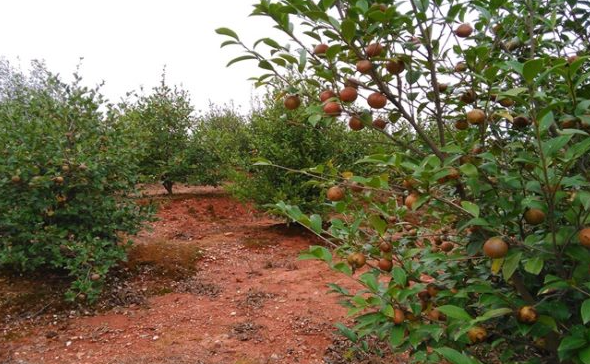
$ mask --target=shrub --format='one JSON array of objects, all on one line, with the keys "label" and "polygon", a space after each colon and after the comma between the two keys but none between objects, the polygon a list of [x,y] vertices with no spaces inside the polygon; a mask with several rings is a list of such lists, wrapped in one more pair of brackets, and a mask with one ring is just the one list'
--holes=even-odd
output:
[{"label": "shrub", "polygon": [[[243,47],[248,54],[235,60],[256,59],[264,74],[256,80],[300,99],[300,104],[289,98],[288,104],[312,124],[334,120],[339,108],[368,126],[378,117],[399,118],[398,125],[385,128],[397,150],[363,159],[375,172],[346,180],[333,178],[324,185],[338,184],[348,190],[344,199],[331,203],[339,215],[325,222],[318,216],[302,214],[298,207],[283,203],[277,206],[287,215],[320,235],[334,251],[317,245],[302,257],[320,259],[359,282],[364,288],[356,293],[331,284],[332,291],[339,293],[355,322],[353,326],[338,325],[340,332],[363,348],[368,337],[376,337],[398,352],[409,352],[414,363],[555,363],[559,362],[590,363],[590,273],[589,228],[590,224],[589,161],[590,90],[588,56],[589,6],[575,1],[466,2],[446,1],[401,1],[391,5],[367,1],[264,1],[256,5],[253,14],[270,18],[294,43],[284,45],[271,39],[259,40],[271,48],[270,57],[244,44],[234,32],[224,27],[216,31],[231,38],[223,44]],[[330,88],[337,93],[323,105],[314,89]],[[348,88],[346,101],[339,101],[345,86],[359,88],[360,98]],[[308,44],[299,34],[310,36],[315,44]],[[351,189],[351,180],[364,187]],[[292,80],[290,87],[282,86],[285,79]]]},{"label": "shrub", "polygon": [[137,157],[130,145],[131,135],[125,127],[117,123],[108,110],[108,106],[98,90],[82,87],[78,75],[72,84],[66,84],[37,62],[32,76],[28,77],[4,64],[0,100],[0,208],[0,267],[23,271],[46,269],[65,270],[74,280],[66,297],[93,300],[97,297],[104,278],[110,268],[125,257],[125,235],[136,233],[148,216],[148,209],[137,207],[130,195],[134,191],[137,172]]},{"label": "shrub", "polygon": [[147,181],[160,181],[168,192],[172,194],[174,182],[187,182],[193,172],[192,156],[188,150],[189,142],[189,132],[194,122],[193,109],[188,92],[177,87],[172,88],[166,84],[164,72],[160,85],[154,87],[151,94],[135,95],[135,100],[127,101],[120,106],[120,123],[128,124],[135,130],[139,142],[137,144],[141,151],[141,158],[139,163],[141,175],[145,177]]},{"label": "shrub", "polygon": [[353,162],[370,151],[375,145],[362,135],[349,133],[342,124],[326,125],[318,125],[314,128],[306,127],[300,113],[292,113],[285,115],[285,109],[282,105],[278,106],[273,100],[272,95],[268,95],[259,106],[250,115],[247,129],[250,153],[244,154],[246,171],[237,171],[232,178],[233,184],[229,188],[237,197],[254,201],[260,207],[274,209],[271,205],[281,200],[293,204],[297,204],[305,211],[325,209],[324,203],[325,198],[317,184],[308,176],[297,173],[291,173],[265,165],[268,161],[275,165],[294,170],[316,167],[319,163],[326,163],[327,169],[337,166],[344,171],[358,171]]}]

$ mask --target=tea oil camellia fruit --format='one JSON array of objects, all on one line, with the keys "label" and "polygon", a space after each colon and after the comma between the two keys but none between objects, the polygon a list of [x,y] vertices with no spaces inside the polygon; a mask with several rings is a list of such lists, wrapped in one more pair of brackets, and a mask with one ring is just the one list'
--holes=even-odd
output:
[{"label": "tea oil camellia fruit", "polygon": [[475,125],[477,124],[481,124],[485,121],[486,117],[484,111],[480,109],[473,109],[466,113],[466,118],[468,122]]},{"label": "tea oil camellia fruit", "polygon": [[530,124],[530,120],[526,116],[522,115],[519,115],[513,119],[513,126],[516,128],[523,128],[529,125]]},{"label": "tea oil camellia fruit", "polygon": [[350,128],[351,129],[355,131],[359,131],[363,129],[364,127],[364,125],[361,119],[356,116],[352,116],[349,120],[348,124]]},{"label": "tea oil camellia fruit", "polygon": [[395,310],[394,308],[393,322],[397,325],[401,325],[405,320],[405,314],[401,309],[397,308]]},{"label": "tea oil camellia fruit", "polygon": [[286,97],[284,101],[284,105],[286,109],[290,110],[294,110],[298,108],[299,107],[301,103],[300,98],[296,95],[291,95],[287,97]]},{"label": "tea oil camellia fruit", "polygon": [[327,44],[319,44],[317,45],[316,45],[313,51],[314,54],[317,55],[323,55],[325,54],[329,47]]},{"label": "tea oil camellia fruit", "polygon": [[514,105],[515,104],[514,100],[513,100],[509,98],[504,98],[499,101],[499,104],[504,107],[510,107]]},{"label": "tea oil camellia fruit", "polygon": [[383,46],[381,44],[377,43],[371,43],[373,44],[369,44],[366,48],[366,56],[370,58],[380,56],[383,50]]},{"label": "tea oil camellia fruit", "polygon": [[507,243],[503,239],[499,237],[492,237],[485,242],[483,246],[484,254],[490,258],[495,259],[503,258],[507,255],[509,247]]},{"label": "tea oil camellia fruit", "polygon": [[375,92],[371,94],[370,94],[367,99],[367,104],[368,102],[369,106],[375,109],[380,109],[385,107],[387,103],[387,97],[381,93]]},{"label": "tea oil camellia fruit", "polygon": [[456,121],[455,122],[455,128],[459,130],[465,130],[469,128],[469,123],[464,119],[460,119]]},{"label": "tea oil camellia fruit", "polygon": [[460,62],[456,64],[454,69],[456,73],[457,72],[464,72],[466,71],[468,67],[466,66],[468,65],[463,62]]},{"label": "tea oil camellia fruit", "polygon": [[340,92],[340,100],[344,102],[354,102],[358,97],[358,92],[355,88],[351,87],[346,87],[341,91]]},{"label": "tea oil camellia fruit", "polygon": [[21,177],[17,175],[15,175],[11,177],[11,182],[15,184],[17,184],[21,182]]},{"label": "tea oil camellia fruit", "polygon": [[387,123],[386,121],[380,118],[376,118],[378,119],[373,120],[372,124],[375,128],[383,130],[386,127]]},{"label": "tea oil camellia fruit", "polygon": [[590,227],[586,227],[579,232],[578,236],[581,244],[586,247],[589,248],[590,248]]},{"label": "tea oil camellia fruit", "polygon": [[336,102],[328,102],[324,105],[323,109],[324,113],[329,116],[340,116],[342,112],[342,109],[340,104]]},{"label": "tea oil camellia fruit", "polygon": [[63,184],[64,182],[64,178],[60,176],[54,178],[54,182],[57,184]]},{"label": "tea oil camellia fruit", "polygon": [[437,86],[439,92],[443,92],[447,91],[448,87],[448,84],[444,83],[439,83]]},{"label": "tea oil camellia fruit", "polygon": [[457,37],[464,38],[468,37],[472,34],[473,30],[473,28],[470,24],[466,23],[464,23],[455,29],[455,35],[456,33]]},{"label": "tea oil camellia fruit", "polygon": [[370,72],[373,68],[371,61],[367,60],[360,60],[356,63],[356,67],[357,71],[363,74],[366,74]]},{"label": "tea oil camellia fruit", "polygon": [[364,255],[364,254],[357,252],[358,253],[353,253],[348,256],[347,261],[351,267],[356,268],[354,269],[362,268],[366,263],[366,259]]},{"label": "tea oil camellia fruit", "polygon": [[334,186],[330,188],[329,188],[327,192],[327,198],[331,201],[335,202],[343,200],[345,196],[345,192],[344,189],[338,186]]},{"label": "tea oil camellia fruit", "polygon": [[400,59],[391,59],[393,60],[389,60],[386,64],[386,68],[388,72],[392,74],[397,75],[401,73],[405,70],[405,63]]},{"label": "tea oil camellia fruit", "polygon": [[469,90],[465,92],[460,96],[460,101],[467,104],[471,104],[471,103],[475,102],[475,101],[477,97],[476,93],[472,90]]},{"label": "tea oil camellia fruit", "polygon": [[379,247],[381,251],[387,253],[387,252],[391,252],[393,247],[392,246],[390,243],[386,242],[382,242]]},{"label": "tea oil camellia fruit", "polygon": [[517,320],[522,323],[530,324],[534,324],[538,319],[538,314],[536,310],[533,306],[522,306],[517,313]]},{"label": "tea oil camellia fruit", "polygon": [[475,344],[483,342],[487,339],[487,332],[485,328],[479,326],[475,326],[469,330],[467,334],[469,339],[472,344]]},{"label": "tea oil camellia fruit", "polygon": [[321,102],[323,103],[333,98],[335,98],[338,96],[331,90],[326,90],[322,92],[321,92],[319,97]]},{"label": "tea oil camellia fruit", "polygon": [[380,258],[378,265],[379,269],[383,270],[388,272],[392,270],[393,266],[393,262],[389,259],[382,258],[381,260]]},{"label": "tea oil camellia fruit", "polygon": [[412,209],[412,206],[419,200],[420,196],[419,194],[414,192],[414,193],[409,194],[405,199],[404,204],[408,209]]},{"label": "tea oil camellia fruit", "polygon": [[101,276],[97,273],[93,273],[90,277],[91,282],[92,281],[96,281],[100,280]]},{"label": "tea oil camellia fruit", "polygon": [[538,225],[544,222],[545,220],[545,214],[542,210],[533,208],[527,210],[524,214],[524,218],[527,223],[531,225]]},{"label": "tea oil camellia fruit", "polygon": [[440,246],[440,249],[444,252],[449,252],[453,250],[454,246],[454,244],[450,242],[446,241],[447,242],[443,242]]}]

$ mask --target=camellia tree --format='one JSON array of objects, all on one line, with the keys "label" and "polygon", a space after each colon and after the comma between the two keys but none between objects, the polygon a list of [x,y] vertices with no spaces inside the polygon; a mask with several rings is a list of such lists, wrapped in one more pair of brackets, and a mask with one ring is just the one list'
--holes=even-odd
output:
[{"label": "camellia tree", "polygon": [[[286,109],[304,113],[312,126],[345,120],[353,131],[373,128],[385,134],[397,148],[395,153],[368,156],[359,162],[373,166],[373,175],[324,174],[322,167],[308,172],[326,184],[327,196],[337,215],[326,223],[317,215],[306,216],[295,206],[277,204],[287,216],[317,233],[331,249],[315,245],[302,258],[319,259],[361,283],[363,288],[356,292],[331,284],[332,290],[342,295],[355,323],[337,326],[344,335],[364,349],[371,337],[399,352],[409,352],[414,363],[554,363],[561,362],[590,363],[590,191],[590,137],[590,74],[588,64],[590,9],[588,1],[530,0],[511,2],[500,1],[404,0],[385,4],[367,0],[263,0],[254,6],[253,15],[269,17],[290,40],[285,44],[265,37],[249,48],[230,28],[217,29],[217,33],[230,37],[221,46],[235,45],[243,48],[245,54],[231,61],[255,60],[264,72],[255,83],[282,89]],[[308,92],[320,88],[321,94]]]},{"label": "camellia tree", "polygon": [[141,174],[151,180],[160,181],[168,193],[172,195],[174,183],[187,181],[191,175],[192,161],[188,151],[190,138],[189,131],[194,124],[193,107],[190,103],[190,96],[186,91],[176,87],[173,88],[166,84],[164,72],[160,84],[152,89],[152,94],[136,95],[134,102],[126,102],[121,105],[121,122],[134,126],[141,144],[142,156],[140,162]]}]

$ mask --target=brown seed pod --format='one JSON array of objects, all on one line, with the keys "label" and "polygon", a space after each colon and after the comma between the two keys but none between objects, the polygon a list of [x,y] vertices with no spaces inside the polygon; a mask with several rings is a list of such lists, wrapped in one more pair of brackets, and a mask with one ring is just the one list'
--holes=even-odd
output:
[{"label": "brown seed pod", "polygon": [[363,267],[366,263],[366,259],[363,253],[358,252],[356,253],[350,254],[347,259],[347,260],[351,267],[355,268],[356,269]]},{"label": "brown seed pod", "polygon": [[358,131],[362,130],[364,127],[364,125],[361,119],[356,116],[352,116],[349,120],[348,125],[349,126],[351,130]]},{"label": "brown seed pod", "polygon": [[373,68],[371,61],[367,60],[358,60],[356,64],[356,70],[361,73],[364,74],[368,74]]},{"label": "brown seed pod", "polygon": [[440,246],[440,249],[444,252],[449,252],[453,250],[454,246],[454,244],[450,242],[446,241],[447,242],[443,242]]},{"label": "brown seed pod", "polygon": [[293,110],[297,109],[300,105],[301,103],[300,98],[296,95],[290,95],[285,98],[284,103],[285,108],[289,110]]},{"label": "brown seed pod", "polygon": [[519,115],[513,119],[513,126],[516,128],[522,128],[527,127],[530,123],[530,122],[529,118],[523,115]]},{"label": "brown seed pod", "polygon": [[584,246],[588,248],[590,248],[590,227],[586,227],[579,232],[578,236],[580,243]]},{"label": "brown seed pod", "polygon": [[538,314],[536,310],[533,306],[523,306],[518,310],[517,315],[517,320],[522,323],[530,324],[534,324],[538,319]]},{"label": "brown seed pod", "polygon": [[325,90],[321,93],[320,94],[320,101],[323,103],[329,100],[330,99],[337,97],[337,95],[331,90]]},{"label": "brown seed pod", "polygon": [[403,311],[401,309],[395,308],[394,311],[393,322],[397,325],[399,325],[403,323],[405,319],[405,315]]},{"label": "brown seed pod", "polygon": [[476,101],[477,95],[474,90],[469,89],[460,96],[460,101],[467,104],[470,104]]},{"label": "brown seed pod", "polygon": [[468,331],[468,337],[471,343],[475,344],[483,342],[487,339],[487,332],[485,328],[479,326],[475,326]]},{"label": "brown seed pod", "polygon": [[456,64],[454,68],[455,72],[461,73],[466,71],[468,69],[467,64],[463,62],[460,62]]},{"label": "brown seed pod", "polygon": [[327,44],[319,44],[315,46],[313,52],[316,55],[321,56],[325,54],[329,47]]},{"label": "brown seed pod", "polygon": [[380,109],[385,107],[387,103],[387,97],[381,93],[375,92],[371,94],[370,94],[367,99],[367,104],[368,102],[369,106],[375,109]]},{"label": "brown seed pod", "polygon": [[503,239],[499,237],[492,237],[485,242],[483,246],[484,254],[490,258],[495,259],[503,258],[507,255],[509,247],[507,243]]},{"label": "brown seed pod", "polygon": [[380,269],[387,272],[391,271],[393,267],[393,263],[392,260],[383,258],[379,260],[378,265],[379,269]]},{"label": "brown seed pod", "polygon": [[342,188],[338,186],[334,186],[330,188],[329,188],[327,192],[327,198],[331,201],[338,202],[336,201],[341,201],[345,196],[345,190]]},{"label": "brown seed pod", "polygon": [[383,119],[382,118],[378,118],[374,120],[373,120],[372,124],[375,128],[383,130],[387,126],[387,122]]},{"label": "brown seed pod", "polygon": [[419,200],[420,196],[419,194],[414,192],[414,193],[409,194],[405,199],[404,204],[408,209],[412,209],[413,204]]},{"label": "brown seed pod", "polygon": [[468,37],[472,34],[473,30],[473,27],[468,23],[464,23],[460,25],[455,29],[455,34],[457,37],[464,38]]},{"label": "brown seed pod", "polygon": [[366,56],[370,58],[380,56],[383,50],[383,46],[381,44],[377,43],[371,43],[373,44],[369,44],[366,48]]},{"label": "brown seed pod", "polygon": [[342,112],[342,109],[340,104],[336,102],[328,102],[323,106],[323,110],[326,115],[331,116],[340,116]]},{"label": "brown seed pod", "polygon": [[386,70],[390,73],[396,75],[400,74],[401,73],[405,70],[405,63],[400,59],[391,59],[393,60],[389,60],[386,64]]},{"label": "brown seed pod", "polygon": [[380,250],[385,253],[391,252],[393,247],[391,246],[393,245],[387,242],[382,242],[379,246]]},{"label": "brown seed pod", "polygon": [[545,214],[542,210],[533,208],[527,210],[524,214],[524,218],[527,223],[531,225],[538,225],[544,222],[545,220]]},{"label": "brown seed pod", "polygon": [[469,124],[466,119],[460,119],[456,121],[455,122],[455,128],[459,130],[465,130],[469,128]]},{"label": "brown seed pod", "polygon": [[484,111],[480,109],[473,109],[466,113],[466,118],[469,123],[476,125],[482,124],[485,120],[486,116]]}]

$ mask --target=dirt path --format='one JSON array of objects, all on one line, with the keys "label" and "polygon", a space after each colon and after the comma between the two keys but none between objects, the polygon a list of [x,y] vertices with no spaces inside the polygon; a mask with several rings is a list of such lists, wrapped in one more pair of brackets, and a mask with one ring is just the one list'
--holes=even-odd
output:
[{"label": "dirt path", "polygon": [[[288,227],[233,200],[218,190],[206,188],[181,190],[172,200],[148,191],[160,204],[157,222],[152,223],[153,229],[140,234],[130,255],[130,262],[117,277],[111,280],[101,304],[105,309],[93,312],[80,308],[65,313],[58,311],[29,316],[28,324],[22,324],[20,336],[9,330],[0,341],[0,363],[45,363],[182,364],[345,363],[354,358],[344,341],[335,338],[333,324],[345,319],[345,310],[337,304],[337,297],[325,294],[327,282],[338,282],[350,286],[346,278],[333,273],[321,262],[297,261],[298,253],[315,242],[314,237],[295,227]],[[381,363],[375,359],[364,358],[356,362]],[[3,284],[13,287],[17,285],[12,278]]]}]

